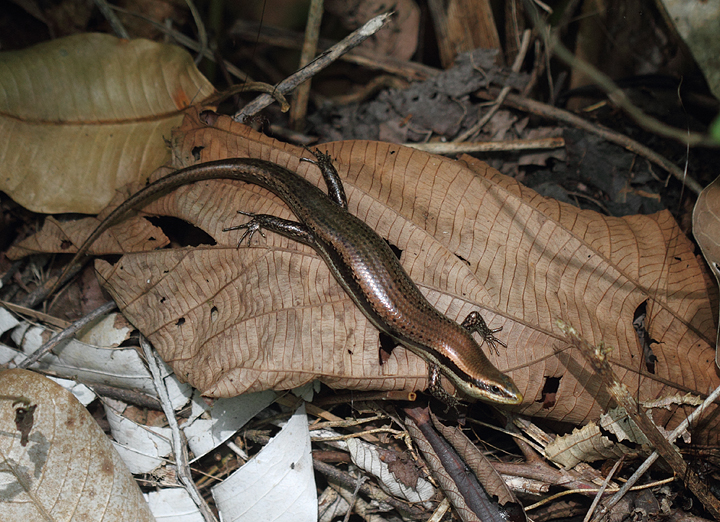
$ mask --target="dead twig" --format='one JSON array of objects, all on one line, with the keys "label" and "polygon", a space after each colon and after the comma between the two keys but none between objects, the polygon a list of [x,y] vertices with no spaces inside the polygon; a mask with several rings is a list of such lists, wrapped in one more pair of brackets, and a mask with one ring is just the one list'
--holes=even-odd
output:
[{"label": "dead twig", "polygon": [[[299,66],[302,68],[309,64],[316,53],[323,12],[323,0],[311,0],[306,26],[305,37],[301,53]],[[295,102],[292,107],[290,115],[290,126],[296,131],[302,131],[304,125],[310,93],[311,83],[309,79],[308,81],[299,86],[295,93]]]},{"label": "dead twig", "polygon": [[[203,52],[203,45],[182,33],[176,30],[166,26],[144,15],[114,5],[110,5],[111,9],[120,13],[139,18],[151,25],[161,32],[174,40],[178,44],[197,52],[202,56],[213,62],[217,61],[214,52],[206,47]],[[230,62],[223,60],[223,65],[228,73],[245,82],[253,82],[252,78],[246,73],[242,71]]]},{"label": "dead twig", "polygon": [[27,368],[38,361],[41,357],[48,353],[61,342],[66,339],[73,337],[76,332],[97,318],[105,315],[118,307],[114,301],[109,301],[94,310],[79,320],[72,323],[69,327],[54,335],[44,344],[36,350],[33,354],[18,365],[18,368]]},{"label": "dead twig", "polygon": [[[504,104],[539,115],[567,123],[602,137],[608,141],[621,146],[647,159],[651,162],[659,166],[687,185],[689,189],[698,194],[702,191],[702,186],[682,169],[651,149],[621,134],[600,125],[594,124],[568,111],[551,106],[525,97],[509,93]],[[495,98],[492,89],[486,97],[490,99]]]},{"label": "dead twig", "polygon": [[192,479],[186,445],[178,424],[170,397],[160,370],[159,359],[147,340],[141,335],[140,341],[152,378],[170,428],[172,433],[172,446],[175,458],[175,464],[177,471],[177,476],[196,505],[206,522],[216,522],[217,520]]},{"label": "dead twig", "polygon": [[[397,59],[390,57],[366,56],[352,50],[339,59],[345,62],[352,63],[369,69],[382,71],[388,74],[396,75],[408,81],[423,81],[436,76],[442,72],[441,70],[421,63]],[[265,23],[261,28],[257,22],[250,22],[238,19],[229,32],[229,36],[255,43],[290,49],[301,49],[303,40],[302,35],[295,31],[269,26]],[[320,37],[318,48],[323,50],[332,47],[336,42]]]},{"label": "dead twig", "polygon": [[[327,51],[320,55],[307,65],[278,84],[276,89],[282,94],[287,94],[292,91],[299,85],[313,76],[350,50],[358,45],[381,29],[393,13],[388,13],[375,17]],[[272,98],[268,94],[263,94],[248,104],[233,116],[236,121],[243,122],[246,117],[253,116],[272,102]]]},{"label": "dead twig", "polygon": [[[576,347],[601,379],[607,391],[619,406],[623,407],[630,418],[643,433],[675,473],[675,478],[681,479],[690,490],[702,503],[705,508],[716,520],[720,520],[720,501],[710,491],[707,485],[698,477],[697,473],[688,466],[679,452],[660,432],[648,416],[645,408],[639,405],[614,373],[608,361],[608,348],[602,345],[595,347],[586,341],[575,328],[561,321],[557,321],[557,325],[566,335],[569,342]],[[595,518],[602,517],[605,513],[605,509],[601,509]]]},{"label": "dead twig", "polygon": [[[471,137],[478,133],[499,109],[506,97],[510,93],[511,87],[506,85],[501,91],[490,110],[472,127],[455,138],[452,142],[465,142]],[[521,46],[512,66],[512,71],[516,73],[519,72],[526,55],[530,42],[531,31],[529,29],[524,31]]]},{"label": "dead twig", "polygon": [[720,143],[709,135],[692,132],[670,126],[646,114],[632,103],[619,86],[606,75],[591,64],[577,58],[562,44],[557,36],[557,31],[551,29],[539,14],[530,0],[525,0],[526,7],[531,16],[539,34],[543,36],[548,53],[552,53],[569,66],[581,72],[590,78],[605,92],[613,103],[624,110],[639,126],[660,136],[673,139],[689,146],[696,146],[719,147]]},{"label": "dead twig", "polygon": [[404,146],[436,154],[443,154],[448,155],[453,154],[483,152],[514,151],[534,149],[546,149],[563,148],[565,145],[565,140],[561,137],[520,140],[512,140],[489,142],[483,142],[443,143],[439,142],[425,143],[405,143]]},{"label": "dead twig", "polygon": [[[416,519],[422,517],[424,513],[423,509],[395,498],[389,495],[376,486],[370,483],[364,483],[359,487],[359,492],[377,501],[387,503],[411,517]],[[323,462],[313,459],[313,465],[315,470],[349,488],[354,488],[357,482],[356,478],[349,474]]]}]

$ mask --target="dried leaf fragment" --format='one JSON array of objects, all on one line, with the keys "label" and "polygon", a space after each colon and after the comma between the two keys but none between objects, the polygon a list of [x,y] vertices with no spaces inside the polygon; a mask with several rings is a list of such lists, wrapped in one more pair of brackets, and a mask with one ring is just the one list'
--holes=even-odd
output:
[{"label": "dried leaf fragment", "polygon": [[602,459],[616,459],[629,452],[627,448],[603,435],[597,424],[591,422],[581,428],[573,430],[570,434],[557,438],[545,448],[546,456],[553,461],[567,468],[572,468],[582,462],[592,462]]}]

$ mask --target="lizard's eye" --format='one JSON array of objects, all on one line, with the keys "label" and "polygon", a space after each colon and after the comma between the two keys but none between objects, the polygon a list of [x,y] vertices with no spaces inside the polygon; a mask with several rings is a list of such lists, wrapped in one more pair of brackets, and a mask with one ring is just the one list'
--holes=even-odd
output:
[{"label": "lizard's eye", "polygon": [[493,394],[497,395],[501,395],[501,389],[500,387],[496,385],[492,385],[490,388],[490,390]]}]

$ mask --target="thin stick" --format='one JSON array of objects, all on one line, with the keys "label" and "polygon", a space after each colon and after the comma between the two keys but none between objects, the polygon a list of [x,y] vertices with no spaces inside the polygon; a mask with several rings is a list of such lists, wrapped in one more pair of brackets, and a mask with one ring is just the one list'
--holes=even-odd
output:
[{"label": "thin stick", "polygon": [[[373,18],[336,45],[320,55],[312,62],[278,84],[276,89],[283,94],[287,94],[292,91],[299,85],[319,72],[351,49],[355,47],[374,34],[388,21],[392,13],[388,13]],[[267,94],[263,94],[248,104],[232,117],[237,121],[242,122],[246,117],[253,116],[266,107],[272,102],[272,98]]]},{"label": "thin stick", "polygon": [[592,515],[603,496],[610,482],[614,476],[624,459],[624,455],[616,462],[603,482],[582,522],[589,522]]},{"label": "thin stick", "polygon": [[[303,67],[310,63],[316,54],[319,35],[323,12],[324,0],[311,0],[310,8],[306,25],[305,37],[301,53],[299,65]],[[299,132],[303,130],[304,124],[310,92],[311,82],[309,79],[307,82],[300,85],[295,93],[295,102],[292,107],[290,115],[290,125],[294,130]]]},{"label": "thin stick", "polygon": [[[506,85],[501,91],[490,110],[472,127],[465,132],[455,138],[452,142],[463,142],[478,133],[500,108],[507,95],[510,93],[511,87]],[[530,42],[531,31],[528,29],[524,31],[521,46],[519,51],[512,66],[512,72],[519,72],[526,55]]]},{"label": "thin stick", "polygon": [[[420,63],[388,57],[370,56],[364,56],[355,51],[351,51],[339,58],[344,61],[372,69],[399,76],[408,81],[423,81],[436,76],[443,71]],[[302,48],[302,35],[294,31],[264,25],[260,28],[256,22],[249,22],[237,20],[230,30],[230,36],[240,38],[248,41],[262,43],[272,46],[298,50]],[[318,46],[321,49],[328,49],[337,43],[328,39],[320,38]]]},{"label": "thin stick", "polygon": [[621,108],[641,127],[660,136],[670,138],[691,146],[698,146],[717,147],[718,143],[711,136],[672,127],[645,113],[631,102],[625,93],[610,78],[590,64],[577,58],[566,48],[560,43],[556,36],[550,38],[551,49],[554,54],[569,65],[590,77],[597,85],[607,93],[609,99],[616,105]]},{"label": "thin stick", "polygon": [[561,148],[565,146],[565,140],[561,137],[552,137],[550,138],[520,140],[513,140],[490,142],[436,143],[405,143],[404,146],[436,154],[452,154],[482,152],[509,151],[513,151],[533,149],[546,149]]},{"label": "thin stick", "polygon": [[[629,417],[661,455],[665,461],[674,471],[676,479],[680,479],[698,499],[712,516],[720,521],[720,499],[716,498],[710,491],[707,484],[703,482],[696,472],[689,467],[677,449],[662,435],[657,427],[648,417],[644,408],[639,405],[618,378],[609,363],[608,357],[609,349],[603,345],[593,346],[581,336],[578,330],[558,319],[555,324],[567,335],[567,342],[578,348],[581,354],[590,365],[597,376],[601,378],[601,382],[609,396],[613,398],[617,405],[624,408]],[[596,516],[602,516],[601,512]]]},{"label": "thin stick", "polygon": [[[174,39],[179,44],[197,52],[202,52],[202,45],[180,32],[155,21],[150,18],[138,13],[113,5],[111,8],[116,11],[128,15],[137,17],[152,25],[164,34]],[[243,81],[252,82],[252,78],[247,74],[228,61],[223,60],[223,63],[228,72],[237,78]],[[202,55],[209,60],[215,62],[216,58],[211,50],[206,48]]]},{"label": "thin stick", "polygon": [[186,446],[183,440],[170,398],[162,376],[156,355],[146,338],[140,335],[140,343],[142,348],[165,414],[172,433],[172,444],[178,477],[188,493],[199,509],[206,522],[218,522],[192,480]]},{"label": "thin stick", "polygon": [[524,0],[528,11],[539,33],[545,37],[545,44],[549,53],[553,54],[570,66],[585,74],[595,82],[600,88],[606,92],[610,100],[616,105],[621,108],[641,127],[660,136],[670,138],[691,146],[698,146],[719,147],[717,141],[709,135],[692,132],[670,126],[646,114],[632,103],[619,86],[593,65],[575,57],[571,51],[564,47],[557,36],[557,31],[551,29],[541,16],[537,12],[531,0]]},{"label": "thin stick", "polygon": [[[652,465],[659,457],[658,451],[654,451],[627,481],[616,494],[608,500],[603,507],[602,511],[597,514],[593,520],[597,520],[615,506],[634,485],[637,481]],[[667,437],[668,441],[672,443],[679,436],[717,399],[720,395],[720,387],[717,387],[698,408],[697,408],[670,433]]]},{"label": "thin stick", "polygon": [[[389,504],[408,516],[413,519],[419,519],[424,513],[423,509],[412,504],[397,499],[389,495],[379,488],[371,483],[366,483],[361,485],[360,492],[372,499]],[[347,472],[343,471],[321,461],[313,459],[313,466],[315,470],[349,488],[354,488],[357,480]]]},{"label": "thin stick", "polygon": [[195,64],[198,65],[208,50],[208,40],[206,28],[199,13],[192,0],[185,0],[186,4],[188,7],[198,30],[198,37],[200,45],[200,49],[198,50],[198,54],[195,59]]},{"label": "thin stick", "polygon": [[698,194],[702,191],[702,186],[690,176],[686,176],[684,171],[664,157],[658,154],[649,148],[623,135],[599,125],[594,124],[568,111],[561,109],[514,94],[508,94],[504,103],[529,112],[568,123],[572,125],[602,137],[608,141],[619,145],[645,158],[659,166],[687,185],[689,189]]},{"label": "thin stick", "polygon": [[115,33],[119,38],[123,38],[129,40],[130,38],[122,23],[113,11],[111,6],[104,0],[95,0],[95,4],[106,19]]},{"label": "thin stick", "polygon": [[74,336],[76,332],[97,318],[105,315],[115,309],[117,305],[114,301],[109,301],[94,310],[79,320],[72,323],[69,327],[54,335],[44,344],[39,348],[28,358],[18,364],[18,368],[27,368],[38,361],[42,357],[49,352],[64,340]]}]

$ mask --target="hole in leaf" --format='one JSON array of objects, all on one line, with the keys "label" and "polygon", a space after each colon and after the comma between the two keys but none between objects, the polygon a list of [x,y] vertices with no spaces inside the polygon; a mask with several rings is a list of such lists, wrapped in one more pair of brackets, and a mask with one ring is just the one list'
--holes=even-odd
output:
[{"label": "hole in leaf", "polygon": [[203,110],[199,115],[199,119],[205,124],[209,126],[214,126],[216,123],[219,116],[215,111],[209,110]]},{"label": "hole in leaf", "polygon": [[138,346],[140,342],[139,337],[139,331],[134,329],[130,333],[124,341],[120,343],[119,347],[124,348],[130,347],[134,347],[134,348]]},{"label": "hole in leaf", "polygon": [[206,245],[213,246],[217,244],[215,240],[211,236],[201,229],[179,218],[164,216],[155,216],[147,218],[152,224],[160,228],[170,240],[172,244],[181,247],[196,247],[202,245]]},{"label": "hole in leaf", "polygon": [[398,259],[400,259],[403,252],[404,251],[391,243],[386,239],[386,242],[389,246],[397,258]]},{"label": "hole in leaf", "polygon": [[29,434],[33,427],[34,421],[34,413],[37,407],[37,404],[28,404],[28,405],[15,408],[15,422],[17,430],[21,433],[21,446],[25,447],[27,445],[29,438]]},{"label": "hole in leaf", "polygon": [[397,343],[392,337],[380,331],[379,338],[380,347],[379,354],[379,360],[381,365],[385,363],[389,357],[395,347]]},{"label": "hole in leaf", "polygon": [[657,359],[651,347],[653,343],[658,344],[658,342],[650,337],[646,327],[647,301],[643,301],[635,310],[633,320],[633,325],[642,351],[646,369],[650,374],[655,374],[655,367]]},{"label": "hole in leaf", "polygon": [[545,377],[545,383],[542,390],[541,395],[541,401],[544,409],[550,409],[555,405],[557,392],[558,391],[561,378],[557,377]]},{"label": "hole in leaf", "polygon": [[460,260],[468,266],[470,266],[470,262],[461,256],[455,253],[454,255]]}]

